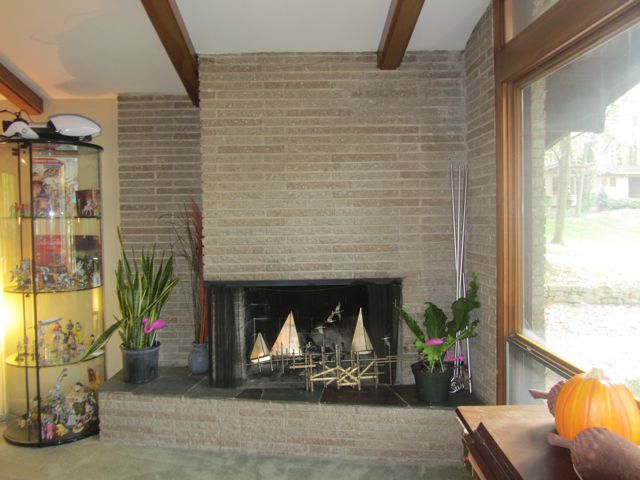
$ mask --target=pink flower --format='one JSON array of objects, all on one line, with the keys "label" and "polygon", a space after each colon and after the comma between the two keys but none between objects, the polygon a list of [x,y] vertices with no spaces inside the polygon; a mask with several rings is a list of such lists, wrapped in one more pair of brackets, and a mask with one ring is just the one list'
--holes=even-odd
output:
[{"label": "pink flower", "polygon": [[166,321],[159,319],[153,321],[150,326],[149,323],[150,319],[144,316],[143,321],[143,327],[144,333],[149,334],[153,332],[155,330],[159,330],[163,328],[167,325]]},{"label": "pink flower", "polygon": [[462,361],[464,361],[464,357],[463,355],[457,356],[452,356],[450,350],[447,350],[445,354],[445,360],[449,362]]},{"label": "pink flower", "polygon": [[428,346],[435,346],[440,345],[444,343],[444,339],[442,338],[432,338],[427,340],[423,343]]}]

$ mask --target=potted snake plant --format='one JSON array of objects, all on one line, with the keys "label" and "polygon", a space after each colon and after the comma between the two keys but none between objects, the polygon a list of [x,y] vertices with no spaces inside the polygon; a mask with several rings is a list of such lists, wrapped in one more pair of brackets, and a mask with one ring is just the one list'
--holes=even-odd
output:
[{"label": "potted snake plant", "polygon": [[121,316],[117,321],[104,331],[86,351],[83,358],[87,358],[105,345],[115,331],[119,331],[123,361],[124,382],[133,383],[146,383],[158,377],[158,363],[160,343],[158,339],[158,331],[166,326],[166,322],[159,318],[162,309],[179,279],[173,275],[173,255],[165,261],[164,254],[157,259],[155,245],[150,252],[142,249],[139,265],[136,261],[130,262],[125,251],[120,231],[118,230],[121,252],[116,271],[116,290]]}]

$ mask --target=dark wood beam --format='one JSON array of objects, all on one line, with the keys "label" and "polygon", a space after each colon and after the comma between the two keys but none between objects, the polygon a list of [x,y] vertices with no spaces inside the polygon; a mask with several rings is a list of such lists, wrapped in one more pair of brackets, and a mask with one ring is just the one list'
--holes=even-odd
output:
[{"label": "dark wood beam", "polygon": [[0,93],[21,110],[29,114],[35,115],[43,113],[43,101],[41,97],[32,90],[7,68],[0,63]]},{"label": "dark wood beam", "polygon": [[141,2],[184,86],[188,95],[195,106],[199,106],[199,84],[197,60],[194,49],[176,4],[174,0],[141,0]]},{"label": "dark wood beam", "polygon": [[425,0],[393,0],[390,6],[384,29],[379,46],[377,61],[378,68],[384,70],[397,69],[401,63],[407,48]]}]

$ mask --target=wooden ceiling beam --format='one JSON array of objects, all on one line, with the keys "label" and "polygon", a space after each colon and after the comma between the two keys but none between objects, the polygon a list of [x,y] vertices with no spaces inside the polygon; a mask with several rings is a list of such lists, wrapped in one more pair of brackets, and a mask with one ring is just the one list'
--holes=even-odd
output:
[{"label": "wooden ceiling beam", "polygon": [[0,93],[21,110],[32,115],[43,114],[43,99],[30,88],[15,75],[10,70],[0,63]]},{"label": "wooden ceiling beam", "polygon": [[140,0],[168,55],[193,104],[199,107],[199,85],[198,70],[196,54],[181,16],[174,0]]},{"label": "wooden ceiling beam", "polygon": [[392,0],[381,39],[378,50],[377,63],[379,69],[387,70],[396,69],[400,66],[417,22],[425,0]]}]

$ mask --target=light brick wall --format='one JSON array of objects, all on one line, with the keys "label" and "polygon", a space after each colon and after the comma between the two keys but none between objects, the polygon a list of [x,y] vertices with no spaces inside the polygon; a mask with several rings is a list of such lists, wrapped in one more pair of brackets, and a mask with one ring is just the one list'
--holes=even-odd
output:
[{"label": "light brick wall", "polygon": [[138,445],[189,448],[221,452],[235,452],[268,455],[334,457],[407,463],[426,462],[430,465],[459,463],[462,453],[459,426],[453,409],[445,409],[314,404],[244,400],[232,398],[199,398],[141,395],[106,391],[100,394],[101,441]]},{"label": "light brick wall", "polygon": [[[462,52],[424,52],[408,54],[398,71],[378,71],[374,54],[257,54],[206,56],[200,58],[203,182],[203,198],[205,221],[205,277],[209,279],[288,279],[317,278],[402,277],[404,301],[410,312],[420,313],[427,298],[447,308],[455,295],[448,176],[449,163],[466,161],[463,56]],[[410,336],[405,335],[405,351],[415,352]]]},{"label": "light brick wall", "polygon": [[467,136],[469,175],[469,191],[468,198],[469,208],[466,262],[466,272],[476,272],[480,287],[479,300],[481,304],[478,336],[471,340],[471,354],[474,392],[487,403],[495,403],[496,394],[496,197],[495,103],[494,82],[493,39],[491,8],[490,6],[471,34],[465,49],[465,71]]},{"label": "light brick wall", "polygon": [[[138,254],[143,247],[150,248],[155,243],[158,249],[170,251],[174,240],[172,224],[185,202],[192,198],[200,204],[201,198],[201,175],[199,113],[186,96],[152,95],[123,95],[118,98],[119,124],[119,170],[121,219],[120,223],[126,248],[134,248]],[[185,262],[177,257],[175,269],[181,280],[162,312],[162,317],[168,321],[168,327],[161,332],[160,363],[167,366],[185,366],[194,334],[191,302],[188,291],[190,284]]]},{"label": "light brick wall", "polygon": [[[469,161],[471,171],[468,258],[467,270],[478,273],[482,306],[480,336],[472,341],[475,389],[487,402],[495,399],[495,159],[491,19],[489,11],[477,26],[464,52],[432,52],[408,53],[399,71],[377,71],[374,54],[273,54],[209,56],[201,58],[201,112],[191,106],[186,97],[154,95],[119,97],[121,210],[122,224],[126,244],[138,248],[157,242],[159,247],[168,248],[173,238],[167,219],[190,197],[199,200],[202,187],[206,242],[205,275],[207,279],[261,279],[402,277],[405,307],[419,315],[427,298],[447,310],[454,295],[448,164]],[[184,289],[189,287],[182,264],[179,268],[184,280],[163,313],[171,325],[162,334],[162,365],[184,365],[192,338],[190,303]],[[410,335],[404,334],[404,351],[413,352]],[[404,368],[403,381],[411,381],[410,373]]]}]

